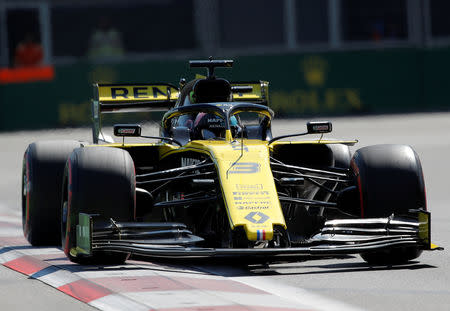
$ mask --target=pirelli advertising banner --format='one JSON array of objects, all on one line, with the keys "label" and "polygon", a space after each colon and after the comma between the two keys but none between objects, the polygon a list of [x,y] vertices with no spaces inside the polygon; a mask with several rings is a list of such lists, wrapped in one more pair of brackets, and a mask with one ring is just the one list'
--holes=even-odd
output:
[{"label": "pirelli advertising banner", "polygon": [[[450,87],[450,80],[446,75],[450,70],[450,48],[433,49],[391,49],[367,51],[274,54],[269,56],[252,55],[235,58],[233,68],[218,69],[215,75],[235,81],[256,81],[261,80],[270,82],[269,96],[270,106],[275,112],[277,117],[336,115],[448,110],[449,104],[447,91]],[[173,100],[177,97],[180,78],[193,79],[196,74],[205,74],[201,68],[189,68],[187,60],[161,60],[124,63],[113,65],[97,65],[82,63],[54,67],[54,76],[52,80],[26,83],[8,82],[0,83],[0,131],[90,125],[91,115],[92,83],[119,84],[123,86],[116,89],[108,88],[100,89],[99,95],[105,103],[114,99],[131,100],[168,99]],[[152,85],[153,81],[172,84],[174,89],[163,87]],[[159,119],[162,115],[149,111],[149,118]],[[117,113],[117,122],[122,121]],[[235,93],[236,100],[241,95]]]}]

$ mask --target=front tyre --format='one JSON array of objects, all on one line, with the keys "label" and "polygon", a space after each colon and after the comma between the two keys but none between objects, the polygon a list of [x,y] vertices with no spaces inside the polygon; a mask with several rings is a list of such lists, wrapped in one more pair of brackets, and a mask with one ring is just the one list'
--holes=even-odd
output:
[{"label": "front tyre", "polygon": [[76,230],[79,220],[79,213],[97,214],[106,220],[113,219],[120,222],[133,221],[135,208],[135,172],[133,160],[127,151],[120,149],[108,147],[89,147],[74,150],[67,162],[64,182],[61,219],[62,246],[66,255],[71,261],[82,264],[122,264],[130,254],[115,252],[93,251],[92,256],[87,257],[77,251],[76,238]]},{"label": "front tyre", "polygon": [[[351,162],[351,167],[356,181],[359,197],[361,218],[367,218],[388,217],[393,214],[405,214],[411,209],[419,209],[426,210],[425,187],[421,164],[417,154],[410,146],[400,145],[375,145],[362,148],[356,151]],[[400,264],[419,257],[422,251],[415,247],[404,247],[394,249],[361,254],[362,258],[370,264]]]}]

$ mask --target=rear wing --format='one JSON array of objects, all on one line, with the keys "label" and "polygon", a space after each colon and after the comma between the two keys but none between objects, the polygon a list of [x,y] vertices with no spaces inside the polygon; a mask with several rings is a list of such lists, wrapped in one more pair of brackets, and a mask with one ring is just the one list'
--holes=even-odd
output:
[{"label": "rear wing", "polygon": [[232,88],[233,101],[241,101],[259,103],[264,103],[268,105],[269,99],[269,82],[265,81],[254,81],[250,82],[231,82]]},{"label": "rear wing", "polygon": [[[232,101],[248,101],[268,105],[269,98],[268,93],[268,87],[269,83],[265,81],[257,81],[253,82],[231,82],[232,96]],[[228,68],[233,67],[234,61],[232,60],[214,60],[211,55],[208,60],[192,60],[188,62],[191,68],[207,68],[207,77],[198,75],[197,74],[196,78],[202,78],[206,80],[215,80],[215,68],[223,67]]]},{"label": "rear wing", "polygon": [[94,84],[94,98],[92,102],[93,130],[93,142],[97,144],[101,133],[101,114],[106,113],[147,112],[154,111],[166,111],[173,107],[179,95],[179,89],[172,84],[162,83],[156,83],[152,84]]},{"label": "rear wing", "polygon": [[127,112],[131,111],[135,112],[146,111],[166,111],[175,104],[179,94],[178,88],[173,85],[164,83],[159,83],[155,84],[94,84],[94,99],[98,104],[99,112],[102,113]]},{"label": "rear wing", "polygon": [[[173,107],[178,99],[180,93],[178,88],[172,84],[162,83],[154,83],[152,84],[94,84],[94,98],[92,102],[93,134],[93,141],[96,145],[100,139],[106,141],[101,132],[101,115],[105,113],[149,112],[154,111],[166,111]],[[231,83],[232,89],[232,100],[237,102],[241,101],[258,103],[268,105],[269,99],[268,88],[269,82],[265,81],[253,81],[251,82],[235,82]]]}]

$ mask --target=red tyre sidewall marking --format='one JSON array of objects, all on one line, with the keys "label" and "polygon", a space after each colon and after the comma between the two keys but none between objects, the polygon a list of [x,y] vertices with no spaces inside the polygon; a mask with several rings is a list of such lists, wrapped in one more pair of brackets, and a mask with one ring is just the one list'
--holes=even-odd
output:
[{"label": "red tyre sidewall marking", "polygon": [[360,202],[361,218],[364,218],[364,209],[363,198],[362,189],[361,178],[359,174],[358,173],[357,180],[359,192]]},{"label": "red tyre sidewall marking", "polygon": [[356,175],[357,181],[358,190],[359,194],[360,205],[361,217],[364,218],[364,206],[363,199],[362,186],[360,173],[358,168],[354,160],[351,163],[352,168]]}]

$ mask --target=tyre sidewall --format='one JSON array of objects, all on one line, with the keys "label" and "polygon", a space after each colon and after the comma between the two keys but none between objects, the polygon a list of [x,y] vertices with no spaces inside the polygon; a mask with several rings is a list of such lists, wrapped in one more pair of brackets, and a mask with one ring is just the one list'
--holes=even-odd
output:
[{"label": "tyre sidewall", "polygon": [[[87,258],[75,252],[76,244],[76,228],[79,222],[79,213],[83,213],[100,215],[102,219],[107,220],[111,218],[117,221],[130,221],[134,220],[135,200],[135,175],[134,164],[128,152],[120,149],[105,147],[92,147],[75,149],[67,162],[65,175],[67,186],[67,223],[61,222],[63,250],[70,260],[83,264],[95,262],[106,262],[105,253],[94,253],[94,256]],[[126,254],[120,254],[108,258],[116,257],[117,261],[123,261],[127,258]]]},{"label": "tyre sidewall", "polygon": [[[421,164],[417,154],[410,146],[400,145],[376,145],[362,148],[356,151],[351,162],[351,170],[353,171],[358,190],[361,216],[363,218],[374,218],[405,214],[411,209],[421,209],[426,210],[426,200],[424,179]],[[361,254],[362,258],[371,265],[388,265],[405,263],[420,256],[422,250],[415,246],[401,247]]]},{"label": "tyre sidewall", "polygon": [[365,218],[374,217],[387,217],[394,213],[404,213],[411,209],[426,209],[426,204],[425,187],[422,169],[420,161],[416,153],[410,146],[400,145],[377,145],[362,148],[356,151],[351,162],[351,167],[359,193],[361,217]]},{"label": "tyre sidewall", "polygon": [[64,166],[67,158],[74,148],[80,147],[80,143],[76,141],[43,141],[30,144],[24,154],[22,172],[22,222],[24,235],[31,244],[36,246],[45,245],[59,245],[60,237],[60,232],[59,228],[60,218],[61,186],[63,178]]}]

